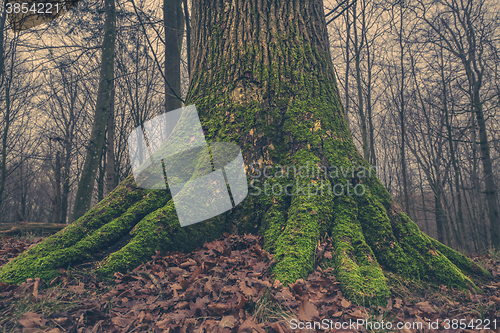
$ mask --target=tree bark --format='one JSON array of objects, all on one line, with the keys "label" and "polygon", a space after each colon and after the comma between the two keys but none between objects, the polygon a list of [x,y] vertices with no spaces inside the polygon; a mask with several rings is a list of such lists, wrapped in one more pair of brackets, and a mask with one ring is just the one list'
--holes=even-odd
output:
[{"label": "tree bark", "polygon": [[12,78],[13,69],[14,65],[12,64],[9,76],[5,70],[5,47],[4,43],[5,33],[5,24],[7,16],[6,10],[4,10],[0,19],[0,69],[1,85],[5,87],[5,110],[3,122],[2,139],[0,167],[1,167],[0,178],[0,206],[2,205],[7,173],[7,142],[10,124],[11,123],[10,106],[10,82]]},{"label": "tree bark", "polygon": [[86,211],[90,208],[97,170],[101,161],[102,149],[104,143],[106,124],[110,107],[109,103],[112,86],[114,67],[114,54],[116,34],[116,21],[115,4],[114,0],[105,0],[105,10],[106,16],[104,30],[104,36],[102,45],[101,66],[98,93],[89,144],[81,177],[79,181],[72,217],[73,221],[84,215]]},{"label": "tree bark", "polygon": [[114,133],[115,129],[115,119],[114,115],[115,111],[115,87],[113,83],[110,99],[110,109],[108,114],[107,125],[107,133],[106,156],[106,188],[105,192],[107,196],[116,187],[115,178],[116,180],[114,145],[115,137]]},{"label": "tree bark", "polygon": [[53,206],[54,204],[53,210],[52,223],[61,223],[61,169],[62,165],[61,164],[61,160],[60,151],[57,151],[55,155],[54,178],[54,195]]},{"label": "tree bark", "polygon": [[184,14],[182,8],[182,0],[164,0],[163,14],[164,16],[165,42],[165,59],[164,63],[165,69],[165,111],[168,112],[179,108],[182,106],[182,102],[180,98],[181,94],[181,84],[180,71],[181,51],[184,27]]},{"label": "tree bark", "polygon": [[405,84],[405,74],[406,70],[404,67],[404,41],[403,43],[404,35],[403,37],[404,29],[404,17],[403,4],[401,1],[400,6],[400,24],[398,37],[399,41],[400,51],[400,68],[401,72],[400,93],[400,102],[399,113],[400,117],[401,137],[401,145],[400,149],[401,159],[403,188],[405,207],[405,211],[408,215],[410,210],[409,207],[410,204],[409,199],[408,189],[407,172],[406,147],[406,132],[405,128],[406,124],[405,115],[405,96],[404,92]]},{"label": "tree bark", "polygon": [[350,101],[349,90],[350,62],[351,64],[350,53],[350,30],[351,26],[350,19],[349,0],[347,0],[345,5],[347,9],[345,12],[346,32],[346,47],[345,45],[346,59],[345,80],[345,92],[344,113],[347,123],[349,123],[349,107]]},{"label": "tree bark", "polygon": [[358,107],[358,111],[361,123],[362,146],[363,152],[363,157],[368,161],[370,161],[368,141],[368,136],[367,123],[364,106],[364,100],[361,73],[361,55],[362,51],[365,46],[366,35],[365,10],[365,3],[362,4],[361,23],[361,35],[359,39],[357,26],[358,22],[357,8],[357,4],[353,6],[353,16],[354,20],[353,24],[354,40],[355,64],[357,93]]},{"label": "tree bark", "polygon": [[[332,194],[332,185],[347,184],[352,180],[352,174],[333,176],[320,167],[369,169],[370,165],[357,151],[343,113],[331,62],[322,0],[296,2],[284,1],[238,0],[234,2],[215,0],[194,0],[192,18],[193,76],[186,103],[196,105],[202,123],[207,129],[207,143],[216,140],[236,143],[240,146],[247,167],[250,187],[249,196],[235,208],[209,220],[181,228],[176,215],[174,204],[168,191],[138,189],[131,176],[123,182],[106,198],[77,221],[7,264],[0,271],[0,281],[19,283],[30,277],[50,278],[58,274],[57,268],[85,260],[93,253],[125,238],[125,245],[98,264],[96,272],[103,276],[133,268],[150,258],[156,251],[191,250],[227,232],[250,233],[261,232],[265,240],[265,249],[275,254],[276,263],[272,268],[273,277],[288,285],[314,271],[314,255],[320,237],[328,233],[333,239],[333,257],[327,264],[333,265],[344,295],[359,304],[384,304],[390,292],[381,266],[406,278],[419,278],[462,288],[475,286],[464,273],[488,274],[467,258],[423,234],[413,222],[395,204],[374,174],[361,179],[366,190],[364,195]],[[255,195],[258,183],[267,181],[270,188],[291,186],[287,192],[291,194]],[[255,178],[264,167],[271,178]],[[297,175],[286,170],[304,170]]]}]

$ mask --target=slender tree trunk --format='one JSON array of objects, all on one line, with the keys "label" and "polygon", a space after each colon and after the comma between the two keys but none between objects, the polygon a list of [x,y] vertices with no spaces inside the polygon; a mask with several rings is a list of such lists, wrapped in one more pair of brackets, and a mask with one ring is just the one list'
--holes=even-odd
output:
[{"label": "slender tree trunk", "polygon": [[52,223],[61,223],[61,166],[62,168],[61,162],[61,158],[60,153],[58,150],[55,157],[54,174],[54,193],[53,210]]},{"label": "slender tree trunk", "polygon": [[368,75],[367,82],[367,88],[366,105],[368,121],[369,133],[369,146],[370,148],[369,163],[376,167],[377,163],[377,160],[375,151],[374,130],[373,118],[372,105],[372,73],[371,52],[368,43],[366,43],[367,61],[368,70],[367,77]]},{"label": "slender tree trunk", "polygon": [[[351,61],[350,54],[350,37],[351,39],[350,32],[351,27],[350,16],[350,10],[348,8],[345,13],[346,31],[346,44],[345,48],[346,56],[346,65],[344,83],[345,81],[345,89],[344,93],[345,97],[344,108],[344,113],[347,123],[349,123],[349,114],[350,98],[349,91],[350,91],[349,87],[350,65]],[[347,9],[349,4],[349,0],[347,0],[346,5]]]},{"label": "slender tree trunk", "polygon": [[182,0],[164,0],[163,3],[164,27],[165,31],[165,58],[164,63],[165,69],[164,73],[165,79],[165,111],[168,112],[179,108],[183,105],[180,99],[181,93],[181,86],[180,67],[182,43],[184,27],[184,14],[182,8]]},{"label": "slender tree trunk", "polygon": [[12,76],[12,68],[9,76],[6,75],[5,70],[5,47],[4,43],[5,31],[5,23],[7,15],[6,10],[3,10],[0,20],[0,67],[1,85],[5,87],[5,112],[3,121],[4,125],[1,140],[2,144],[1,148],[0,173],[0,208],[2,205],[7,173],[6,167],[7,153],[7,144],[9,129],[11,124],[10,113],[10,83]]},{"label": "slender tree trunk", "polygon": [[110,109],[108,114],[107,125],[107,132],[106,155],[106,185],[105,194],[107,195],[116,187],[115,178],[115,156],[114,152],[115,130],[115,116],[114,118],[115,110],[115,87],[113,83],[113,86],[110,98]]},{"label": "slender tree trunk", "polygon": [[[472,150],[472,178],[474,186],[476,193],[474,196],[476,199],[478,204],[474,205],[476,213],[476,218],[478,226],[482,229],[481,231],[484,235],[488,235],[487,228],[485,211],[486,211],[483,197],[483,193],[481,185],[480,180],[478,169],[477,137],[476,128],[475,113],[472,112],[471,114]],[[484,249],[487,249],[489,246],[488,237],[486,237],[486,242],[484,242]],[[490,241],[491,239],[491,233],[490,235]]]},{"label": "slender tree trunk", "polygon": [[[446,230],[446,220],[445,222],[446,217],[444,211],[441,199],[441,193],[438,189],[434,195],[435,211],[435,216],[437,229],[437,233],[438,241],[449,246],[450,244],[449,230]],[[446,238],[446,243],[445,241]]]},{"label": "slender tree trunk", "polygon": [[400,117],[401,137],[401,145],[400,149],[401,159],[402,175],[403,185],[402,183],[404,198],[405,206],[405,210],[409,215],[409,200],[408,189],[407,172],[406,149],[406,137],[405,104],[405,98],[404,94],[405,84],[405,74],[406,70],[404,64],[404,51],[403,34],[404,30],[403,26],[404,22],[404,17],[403,4],[401,1],[400,6],[400,18],[399,37],[400,55],[400,71],[401,75],[400,90],[400,104],[399,113]]},{"label": "slender tree trunk", "polygon": [[[465,225],[463,215],[463,211],[461,193],[459,182],[459,172],[460,172],[455,152],[455,147],[453,142],[452,129],[450,118],[450,113],[448,105],[448,95],[447,84],[445,76],[444,67],[445,65],[443,55],[443,48],[441,48],[439,56],[440,58],[440,69],[443,100],[443,108],[449,149],[451,162],[454,172],[454,183],[456,194],[456,201],[458,204],[454,207],[458,220],[458,227],[460,232],[458,236],[460,241],[468,252],[470,249],[466,238]],[[455,204],[455,196],[453,196],[453,201]]]},{"label": "slender tree trunk", "polygon": [[499,213],[497,188],[494,176],[489,143],[484,115],[481,101],[480,103],[479,89],[475,89],[474,94],[474,109],[479,131],[479,138],[480,152],[483,169],[485,186],[485,195],[488,208],[488,215],[490,223],[490,230],[492,246],[498,249],[500,248],[500,217]]},{"label": "slender tree trunk", "polygon": [[[357,5],[353,5],[353,15],[354,23],[353,21],[354,41],[355,60],[356,78],[357,89],[358,105],[358,112],[360,117],[361,125],[362,144],[363,154],[364,158],[369,162],[369,156],[368,137],[366,117],[364,107],[364,102],[362,82],[361,76],[360,59],[366,33],[365,28],[365,20],[364,9],[363,7],[362,19],[361,38],[358,39],[357,18]],[[357,40],[361,39],[361,41]]]},{"label": "slender tree trunk", "polygon": [[187,62],[188,76],[190,80],[191,78],[191,25],[190,21],[189,10],[187,0],[182,0],[183,6],[184,16],[184,20],[186,28],[186,46]]},{"label": "slender tree trunk", "polygon": [[100,163],[99,163],[97,175],[97,201],[99,202],[103,200],[104,198],[104,192],[106,172],[106,144],[103,144],[101,155]]},{"label": "slender tree trunk", "polygon": [[[63,181],[61,199],[61,223],[67,223],[68,205],[70,188],[71,166],[71,154],[72,144],[68,131],[65,136],[64,149],[64,167],[62,173],[62,179]],[[70,119],[72,118],[73,114],[70,112]]]},{"label": "slender tree trunk", "polygon": [[422,199],[422,206],[424,217],[426,231],[427,235],[430,235],[429,223],[427,215],[426,201],[423,188],[424,188],[424,185],[422,180],[421,169],[420,165],[419,164],[417,165],[418,169],[420,182],[420,186],[419,186]]},{"label": "slender tree trunk", "polygon": [[115,0],[105,0],[105,13],[106,17],[105,22],[103,44],[102,42],[101,70],[99,82],[98,93],[90,139],[82,172],[78,185],[72,217],[73,221],[81,217],[90,208],[97,170],[101,160],[101,153],[105,138],[105,132],[109,109],[112,86],[114,66],[114,54],[116,34],[116,25]]}]

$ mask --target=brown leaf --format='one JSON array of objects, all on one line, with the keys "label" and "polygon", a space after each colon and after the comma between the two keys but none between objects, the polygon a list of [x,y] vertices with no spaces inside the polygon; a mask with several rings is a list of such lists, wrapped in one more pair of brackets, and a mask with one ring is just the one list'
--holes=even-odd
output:
[{"label": "brown leaf", "polygon": [[180,264],[179,267],[184,268],[182,269],[192,266],[196,266],[197,264],[198,263],[194,260],[190,258],[187,261]]},{"label": "brown leaf", "polygon": [[313,318],[318,317],[319,317],[319,313],[316,306],[308,300],[303,300],[300,305],[298,311],[298,317],[303,321],[312,321]]},{"label": "brown leaf", "polygon": [[238,320],[233,316],[231,315],[227,316],[224,316],[221,320],[219,324],[219,326],[224,328],[226,327],[231,329],[234,328],[235,325]]},{"label": "brown leaf", "polygon": [[364,313],[359,309],[355,309],[355,310],[346,316],[346,318],[355,319],[353,320],[363,319],[364,317]]},{"label": "brown leaf", "polygon": [[341,306],[344,308],[349,308],[351,306],[351,302],[347,300],[344,298],[342,298],[341,302]]},{"label": "brown leaf", "polygon": [[206,243],[205,246],[207,249],[217,251],[217,252],[222,254],[224,251],[224,243],[221,241],[214,241],[210,243]]},{"label": "brown leaf", "polygon": [[29,312],[25,313],[20,317],[18,321],[20,325],[21,325],[25,328],[36,328],[42,325],[42,319],[41,315],[33,312]]},{"label": "brown leaf", "polygon": [[344,311],[338,311],[331,316],[333,317],[338,317],[342,316],[343,312]]},{"label": "brown leaf", "polygon": [[417,308],[426,314],[435,314],[436,312],[430,305],[428,301],[424,301],[426,302],[420,302],[414,305],[417,307]]},{"label": "brown leaf", "polygon": [[278,289],[282,287],[284,285],[277,279],[275,280],[274,280],[273,284],[273,288],[276,289]]},{"label": "brown leaf", "polygon": [[243,308],[247,302],[247,299],[242,295],[240,295],[239,301],[236,307],[237,310],[239,310]]},{"label": "brown leaf", "polygon": [[239,286],[242,293],[247,296],[255,296],[257,295],[257,291],[256,289],[252,287],[248,287],[245,281],[240,281]]},{"label": "brown leaf", "polygon": [[177,303],[174,308],[182,310],[187,309],[189,306],[189,302],[185,301],[180,301],[182,302]]},{"label": "brown leaf", "polygon": [[266,333],[262,328],[258,326],[256,322],[251,318],[249,318],[239,327],[238,332],[241,333],[255,333],[255,331],[258,333]]},{"label": "brown leaf", "polygon": [[61,317],[57,318],[51,319],[55,322],[60,325],[63,325],[67,323],[68,322],[68,318],[66,317]]},{"label": "brown leaf", "polygon": [[53,328],[48,331],[44,331],[44,332],[49,333],[60,333],[64,331],[62,331],[58,328]]},{"label": "brown leaf", "polygon": [[209,310],[213,313],[218,315],[222,315],[224,313],[228,310],[227,304],[221,303],[216,303],[214,304],[210,304],[207,306]]},{"label": "brown leaf", "polygon": [[116,316],[118,317],[113,317],[111,320],[114,324],[120,327],[126,327],[131,324],[134,320],[134,318],[128,318],[120,316]]},{"label": "brown leaf", "polygon": [[290,286],[299,296],[303,296],[305,295],[305,291],[302,288],[300,284],[301,279],[299,279]]},{"label": "brown leaf", "polygon": [[182,279],[184,280],[180,281],[180,283],[179,283],[182,288],[185,289],[192,283],[188,280]]}]

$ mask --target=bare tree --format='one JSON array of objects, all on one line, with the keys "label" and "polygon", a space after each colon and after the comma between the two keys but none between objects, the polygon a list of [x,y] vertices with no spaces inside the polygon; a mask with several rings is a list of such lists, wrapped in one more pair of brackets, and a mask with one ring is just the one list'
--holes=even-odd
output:
[{"label": "bare tree", "polygon": [[497,187],[493,171],[493,165],[487,127],[487,119],[484,108],[486,100],[490,97],[485,86],[485,76],[488,70],[488,58],[491,53],[489,46],[493,44],[492,39],[499,27],[488,15],[488,8],[492,8],[492,2],[467,0],[462,1],[442,0],[433,5],[420,1],[417,11],[422,20],[434,31],[438,38],[430,41],[437,43],[443,43],[443,48],[461,62],[466,76],[468,85],[466,91],[470,101],[470,107],[476,118],[479,134],[480,153],[484,177],[485,194],[490,224],[490,233],[492,245],[496,248],[500,247],[500,219]]},{"label": "bare tree", "polygon": [[114,56],[116,33],[116,21],[115,4],[114,0],[105,0],[105,10],[106,14],[103,40],[102,44],[101,71],[91,135],[83,169],[79,182],[72,215],[72,220],[74,221],[84,214],[90,207],[96,174],[101,158],[101,152],[104,142],[106,125],[110,108],[110,97],[112,89],[112,85],[114,68]]}]

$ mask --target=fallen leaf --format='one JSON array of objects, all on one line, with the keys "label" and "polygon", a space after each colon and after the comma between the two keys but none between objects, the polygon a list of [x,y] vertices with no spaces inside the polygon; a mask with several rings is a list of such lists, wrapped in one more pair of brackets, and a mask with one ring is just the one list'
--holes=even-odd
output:
[{"label": "fallen leaf", "polygon": [[42,325],[42,319],[41,315],[33,312],[28,312],[26,313],[25,313],[20,317],[18,321],[20,325],[21,325],[25,328],[36,328]]},{"label": "fallen leaf", "polygon": [[239,333],[255,333],[255,331],[258,333],[266,333],[262,328],[258,326],[256,322],[251,318],[249,318],[239,327],[238,332]]},{"label": "fallen leaf", "polygon": [[233,316],[231,315],[227,316],[224,316],[221,320],[219,324],[219,326],[224,328],[226,327],[231,329],[234,328],[235,325],[238,320]]},{"label": "fallen leaf", "polygon": [[303,321],[312,321],[313,318],[318,317],[319,317],[319,311],[318,311],[316,306],[308,300],[303,300],[299,306],[298,313],[298,317]]},{"label": "fallen leaf", "polygon": [[344,298],[342,298],[341,302],[341,306],[344,308],[349,308],[351,306],[351,302],[347,300]]},{"label": "fallen leaf", "polygon": [[424,302],[420,302],[414,305],[416,306],[416,307],[426,314],[433,314],[438,313],[432,307],[429,303],[430,302],[426,301]]}]

